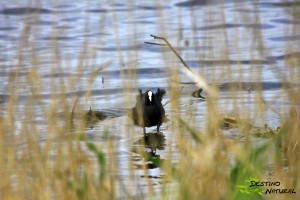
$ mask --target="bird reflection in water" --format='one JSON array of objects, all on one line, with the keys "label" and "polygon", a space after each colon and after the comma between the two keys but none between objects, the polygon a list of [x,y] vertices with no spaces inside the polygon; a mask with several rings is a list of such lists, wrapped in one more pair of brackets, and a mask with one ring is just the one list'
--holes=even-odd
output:
[{"label": "bird reflection in water", "polygon": [[[156,133],[147,134],[138,140],[133,144],[132,152],[137,154],[140,156],[136,159],[134,159],[134,161],[138,161],[142,160],[140,158],[145,162],[145,164],[148,169],[152,169],[160,167],[163,161],[164,160],[160,158],[160,156],[157,152],[157,150],[164,150],[165,148],[165,140],[166,142],[165,136],[161,133]],[[144,163],[142,164],[137,162],[133,164],[138,168],[143,168],[144,164]]]}]

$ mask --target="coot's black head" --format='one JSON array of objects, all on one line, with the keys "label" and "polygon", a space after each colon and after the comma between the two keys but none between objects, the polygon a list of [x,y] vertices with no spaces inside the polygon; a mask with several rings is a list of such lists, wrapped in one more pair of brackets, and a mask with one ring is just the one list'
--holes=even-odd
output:
[{"label": "coot's black head", "polygon": [[150,90],[147,90],[144,94],[141,89],[139,89],[139,93],[136,97],[136,100],[137,104],[150,105],[152,104],[161,102],[163,97],[166,93],[167,92],[163,89],[158,88],[156,93],[154,93]]},{"label": "coot's black head", "polygon": [[136,97],[137,104],[148,105],[150,105],[154,103],[156,97],[155,96],[151,90],[149,90],[144,93],[143,94],[141,89],[139,89],[139,93]]},{"label": "coot's black head", "polygon": [[150,90],[148,90],[144,93],[142,93],[141,89],[140,92],[140,97],[141,101],[147,105],[153,104],[161,102],[163,97],[166,93],[167,92],[163,89],[158,88],[156,93],[154,93]]},{"label": "coot's black head", "polygon": [[146,91],[143,95],[143,100],[147,106],[148,105],[153,104],[155,96],[154,95],[152,91],[150,90]]}]

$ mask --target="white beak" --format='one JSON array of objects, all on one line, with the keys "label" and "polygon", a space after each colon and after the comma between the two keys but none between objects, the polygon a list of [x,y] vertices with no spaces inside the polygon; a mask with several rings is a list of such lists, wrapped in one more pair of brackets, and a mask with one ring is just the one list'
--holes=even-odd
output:
[{"label": "white beak", "polygon": [[152,101],[152,91],[150,91],[149,90],[148,95],[150,102]]}]

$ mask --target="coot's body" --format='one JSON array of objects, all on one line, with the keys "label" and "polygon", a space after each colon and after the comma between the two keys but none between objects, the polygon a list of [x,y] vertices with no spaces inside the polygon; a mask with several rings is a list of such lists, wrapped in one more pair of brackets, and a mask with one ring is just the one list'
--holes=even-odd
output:
[{"label": "coot's body", "polygon": [[158,88],[156,93],[155,94],[151,91],[149,90],[144,93],[143,94],[141,90],[139,90],[139,94],[136,99],[137,100],[136,105],[132,110],[133,120],[136,125],[143,127],[144,131],[144,135],[146,132],[145,127],[148,127],[157,126],[157,132],[159,132],[159,128],[164,120],[165,118],[165,111],[161,102],[162,100],[163,95],[166,93],[165,90],[161,89]]}]

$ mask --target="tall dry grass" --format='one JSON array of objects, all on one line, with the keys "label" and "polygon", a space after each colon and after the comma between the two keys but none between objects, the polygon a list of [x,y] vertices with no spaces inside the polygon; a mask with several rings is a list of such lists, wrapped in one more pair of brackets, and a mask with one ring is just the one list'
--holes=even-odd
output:
[{"label": "tall dry grass", "polygon": [[[6,102],[0,104],[3,113],[0,117],[0,199],[117,199],[121,198],[136,199],[253,199],[298,199],[300,192],[299,154],[300,150],[299,137],[300,121],[294,110],[299,110],[300,88],[294,86],[298,79],[295,75],[299,67],[299,57],[287,57],[283,66],[290,74],[286,77],[282,76],[282,82],[290,82],[281,89],[287,95],[283,97],[292,107],[289,115],[280,115],[282,122],[280,131],[264,141],[261,145],[256,145],[254,140],[249,136],[231,139],[224,135],[219,126],[224,108],[220,103],[222,96],[207,96],[206,105],[205,129],[198,130],[196,107],[189,106],[185,112],[181,107],[183,99],[178,98],[178,86],[173,80],[181,81],[181,74],[177,71],[169,71],[169,86],[168,97],[175,100],[171,102],[167,111],[170,119],[167,132],[177,140],[170,140],[176,144],[176,152],[172,149],[173,145],[166,147],[167,156],[163,161],[150,159],[157,167],[161,168],[164,174],[158,192],[149,177],[145,176],[147,186],[140,186],[132,161],[128,161],[129,179],[123,179],[118,176],[121,169],[118,158],[118,147],[109,137],[103,146],[89,141],[86,134],[89,127],[86,120],[76,120],[75,131],[71,113],[76,97],[69,98],[66,93],[77,87],[76,83],[86,73],[85,64],[89,57],[86,52],[97,56],[97,52],[88,49],[90,44],[85,43],[75,75],[69,78],[55,78],[56,72],[63,72],[63,59],[56,40],[52,39],[50,47],[53,51],[52,58],[57,64],[51,69],[53,76],[50,81],[51,94],[47,103],[43,101],[44,80],[38,72],[43,67],[39,62],[39,53],[34,51],[30,53],[32,66],[26,75],[20,75],[24,60],[23,49],[33,47],[26,40],[31,33],[29,28],[25,26],[22,35],[18,51],[18,66],[16,71],[12,71],[7,86],[9,97]],[[247,98],[244,91],[237,87],[229,88],[228,94],[233,97],[226,100],[225,105],[233,107],[234,112],[253,121],[258,116],[265,115],[268,105],[263,102],[264,92],[259,84],[253,90],[254,109],[249,113],[247,109],[241,110],[248,105],[245,99],[243,103],[237,100],[241,97]],[[238,186],[245,184],[251,176],[263,181],[280,181],[280,188],[292,188],[298,193],[282,195],[269,195],[247,194],[240,192]],[[232,46],[239,49],[240,43],[238,32],[235,40],[224,29],[216,34],[225,44],[219,51],[201,52],[198,41],[191,42],[195,45],[195,54],[199,54],[201,60],[212,59],[217,53],[222,60],[229,60]],[[253,43],[253,58],[264,58],[272,53],[265,50],[265,46],[260,29],[255,29],[250,38]],[[105,68],[110,68],[108,64],[90,71],[86,92],[81,103],[89,101],[94,81]],[[235,67],[224,61],[222,74],[226,74],[224,79],[231,80]],[[246,13],[242,16],[245,23],[260,23],[259,11],[252,16]],[[170,53],[163,57],[166,65],[171,63],[178,68],[182,68],[176,57]],[[126,60],[130,61],[139,56],[138,49],[135,55],[119,51],[119,63],[125,62],[122,53],[128,56]],[[117,13],[114,13],[114,29],[116,36],[115,44],[120,44]],[[200,35],[197,29],[197,13],[191,11],[194,36]],[[262,70],[252,70],[252,75],[256,82],[262,81]],[[124,97],[129,105],[133,104],[127,94],[128,82],[124,81]],[[216,82],[221,77],[217,69],[211,76],[209,82]],[[279,113],[288,113],[284,106],[279,108],[270,106]],[[214,10],[207,10],[207,20],[214,18]],[[238,131],[243,136],[251,133],[250,129]],[[26,99],[19,97],[23,90],[28,94]],[[238,69],[243,75],[243,64],[238,64]],[[218,17],[225,19],[227,14],[220,12]],[[168,32],[166,26],[160,21],[163,31]],[[132,73],[134,83],[138,82],[136,74]],[[205,77],[205,71],[199,69],[198,73]],[[214,44],[214,40],[204,40],[210,45]],[[146,176],[148,172],[146,164],[143,169]],[[137,66],[133,64],[131,67],[133,72]],[[135,191],[131,188],[140,188],[141,191]],[[124,130],[132,131],[132,126]],[[287,51],[290,45],[287,41]],[[39,118],[45,124],[40,124]],[[157,11],[160,16],[165,15]],[[78,110],[85,110],[79,106]],[[185,33],[177,33],[181,36]]]}]

